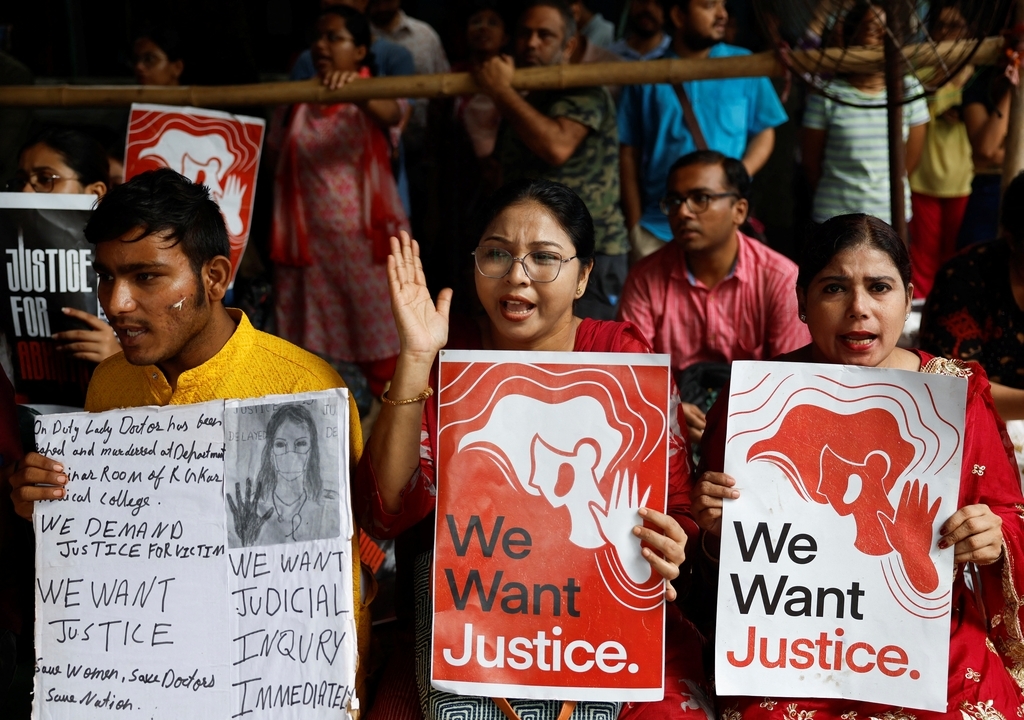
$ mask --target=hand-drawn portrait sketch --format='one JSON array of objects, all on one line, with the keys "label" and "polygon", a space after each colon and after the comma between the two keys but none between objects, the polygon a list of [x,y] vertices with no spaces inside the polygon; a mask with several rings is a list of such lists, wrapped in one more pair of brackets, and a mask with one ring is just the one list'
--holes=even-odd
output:
[{"label": "hand-drawn portrait sketch", "polygon": [[261,546],[338,537],[340,533],[339,476],[337,404],[317,400],[276,405],[257,405],[239,408],[237,413],[227,412],[225,418],[227,444],[225,482],[229,547]]}]

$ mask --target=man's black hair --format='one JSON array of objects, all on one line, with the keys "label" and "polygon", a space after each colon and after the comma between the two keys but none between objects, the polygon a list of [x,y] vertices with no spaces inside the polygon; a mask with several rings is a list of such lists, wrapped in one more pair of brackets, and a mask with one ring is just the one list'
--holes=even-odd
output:
[{"label": "man's black hair", "polygon": [[143,173],[112,189],[100,200],[85,229],[85,237],[94,244],[115,240],[135,242],[149,235],[158,235],[177,241],[198,278],[205,263],[219,256],[230,257],[228,233],[220,210],[206,186],[193,183],[182,175],[168,168],[162,168]]},{"label": "man's black hair", "polygon": [[717,165],[722,168],[725,178],[726,189],[736,192],[740,198],[749,200],[751,189],[751,178],[745,167],[741,161],[727,156],[720,152],[712,150],[697,150],[681,157],[674,162],[670,168],[667,177],[671,177],[675,171],[693,165]]},{"label": "man's black hair", "polygon": [[565,34],[563,40],[563,48],[568,44],[569,40],[573,38],[577,35],[578,31],[577,25],[570,8],[567,3],[562,0],[529,0],[524,6],[520,15],[520,19],[529,10],[535,7],[548,7],[554,9],[560,13],[564,22]]}]

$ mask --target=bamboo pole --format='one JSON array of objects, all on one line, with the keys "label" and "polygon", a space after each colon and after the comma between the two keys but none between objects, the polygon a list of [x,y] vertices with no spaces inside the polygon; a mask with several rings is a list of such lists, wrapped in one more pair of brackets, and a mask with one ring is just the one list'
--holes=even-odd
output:
[{"label": "bamboo pole", "polygon": [[[208,107],[287,104],[304,102],[330,103],[389,98],[435,98],[472,94],[480,91],[468,73],[440,74],[374,78],[352,83],[334,91],[327,90],[316,80],[228,86],[0,86],[0,106],[62,107],[83,106],[123,106],[138,103]],[[639,62],[601,63],[517,69],[512,84],[517,90],[530,91],[599,85],[619,85],[679,82],[692,80],[783,75],[786,69],[774,53],[766,52],[752,55],[697,60],[667,59]],[[799,67],[818,68],[825,72],[862,72],[881,69],[884,55],[880,49],[852,49],[844,55],[841,49],[792,52],[790,56]],[[936,63],[941,56],[953,61],[974,48],[974,41],[940,43],[937,54],[928,44],[904,48],[913,67]],[[977,64],[992,64],[1002,45],[1001,38],[988,38],[982,42],[972,61]]]}]

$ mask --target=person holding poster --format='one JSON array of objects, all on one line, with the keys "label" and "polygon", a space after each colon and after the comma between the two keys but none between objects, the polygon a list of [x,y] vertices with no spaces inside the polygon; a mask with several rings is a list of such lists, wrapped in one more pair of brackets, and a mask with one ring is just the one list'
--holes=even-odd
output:
[{"label": "person holding poster", "polygon": [[[330,105],[298,104],[291,108],[285,133],[272,132],[271,143],[281,145],[275,180],[271,257],[275,263],[276,325],[281,336],[329,360],[358,363],[375,394],[382,392],[392,373],[400,342],[388,311],[387,279],[384,267],[388,238],[408,225],[391,171],[387,129],[401,121],[403,100],[378,100]],[[323,84],[335,89],[369,74],[373,63],[369,22],[363,14],[346,6],[330,6],[320,13],[311,52]]]},{"label": "person holding poster", "polygon": [[[17,192],[31,192],[93,194],[101,199],[110,187],[109,162],[103,149],[98,142],[81,132],[68,128],[51,128],[41,132],[24,146],[19,155],[19,171],[7,186],[9,190]],[[60,332],[54,335],[59,350],[70,353],[76,358],[97,363],[122,350],[108,323],[96,316],[72,307],[61,309],[65,314],[84,323],[89,329]]]},{"label": "person holding poster", "polygon": [[[223,306],[231,272],[228,236],[224,218],[206,186],[197,184],[167,168],[144,172],[110,191],[99,204],[84,232],[95,245],[100,301],[125,350],[98,365],[90,384],[85,410],[96,412],[125,407],[180,405],[219,399],[255,398],[275,394],[290,394],[344,387],[341,377],[323,360],[283,340],[254,329],[243,312]],[[63,499],[68,478],[63,466],[34,452],[5,466],[2,473],[10,485],[16,513],[31,520],[35,501]],[[361,657],[369,648],[369,611],[360,598],[358,546],[354,539],[352,547],[355,618]],[[350,458],[358,459],[363,449],[357,409],[350,395]],[[234,498],[236,507],[251,514],[261,499],[249,492]],[[362,697],[362,662],[357,670],[357,693]]]},{"label": "person holding poster", "polygon": [[[388,269],[392,308],[402,345],[392,385],[382,397],[384,405],[355,476],[353,502],[358,521],[366,531],[377,538],[398,537],[396,552],[399,558],[421,557],[431,549],[433,529],[417,525],[434,511],[437,404],[429,400],[437,383],[436,359],[441,348],[534,351],[651,353],[650,345],[630,323],[576,318],[573,308],[586,289],[595,250],[593,220],[581,199],[567,186],[547,180],[519,180],[500,188],[483,211],[479,244],[474,252],[476,292],[487,316],[479,323],[448,323],[452,290],[443,290],[434,304],[427,289],[416,243],[403,233],[401,239],[392,238]],[[672,651],[666,659],[665,701],[627,706],[620,717],[706,718],[700,651],[702,639],[673,602],[677,593],[667,581],[677,577],[697,528],[689,513],[689,468],[687,440],[680,430],[678,396],[675,392],[670,442],[667,514],[641,507],[633,533],[647,544],[642,555],[666,581],[667,633]],[[386,717],[416,716],[413,661],[408,653],[396,653],[379,692],[380,698],[405,699],[408,705],[394,708]],[[420,677],[420,697],[434,693]],[[411,567],[399,567],[399,573],[410,581]],[[495,707],[479,708],[482,718]]]},{"label": "person holding poster", "polygon": [[[1020,563],[1024,547],[1019,479],[1003,426],[995,410],[987,377],[981,367],[896,347],[911,306],[910,259],[905,245],[889,225],[872,216],[855,214],[836,216],[821,225],[803,250],[797,285],[800,317],[809,327],[812,343],[778,359],[783,361],[829,363],[946,374],[964,378],[968,385],[958,508],[941,526],[938,548],[953,548],[955,565],[949,645],[948,698],[945,712],[910,710],[873,703],[841,699],[726,697],[719,699],[720,716],[729,720],[780,719],[849,720],[853,718],[992,720],[1015,717],[1024,703],[1018,679],[1024,671],[1020,598],[1024,590],[1024,576]],[[712,564],[717,561],[724,500],[739,497],[735,478],[723,474],[728,396],[724,393],[708,417],[702,473],[693,490],[693,512],[703,531],[702,549]],[[920,540],[924,526],[924,553],[931,544],[928,515],[938,510],[937,502],[929,512],[927,498],[919,498],[908,483],[899,504],[902,509],[918,501],[922,512],[910,533]],[[894,519],[876,517],[870,516],[906,554],[908,546],[900,543]],[[923,565],[905,561],[913,583]],[[897,669],[878,660],[879,670],[901,674],[907,668]],[[967,563],[974,563],[981,571],[969,581]],[[849,489],[842,501],[854,505],[860,498],[848,499]],[[855,659],[859,662],[867,655],[862,651]]]}]

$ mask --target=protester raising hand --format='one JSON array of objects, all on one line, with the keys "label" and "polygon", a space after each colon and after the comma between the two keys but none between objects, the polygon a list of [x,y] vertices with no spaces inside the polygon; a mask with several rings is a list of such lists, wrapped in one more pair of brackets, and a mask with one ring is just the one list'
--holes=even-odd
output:
[{"label": "protester raising hand", "polygon": [[446,289],[441,291],[435,304],[428,292],[419,252],[419,245],[403,230],[399,238],[391,237],[391,254],[388,258],[388,278],[392,309],[398,329],[403,354],[415,356],[429,356],[428,366],[447,341],[449,310],[453,291]]}]

